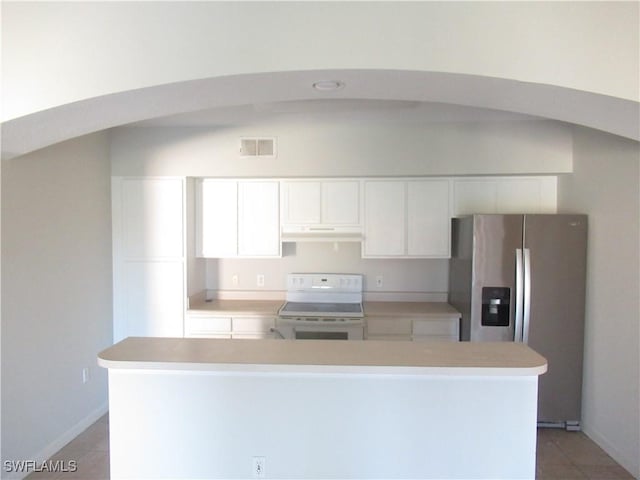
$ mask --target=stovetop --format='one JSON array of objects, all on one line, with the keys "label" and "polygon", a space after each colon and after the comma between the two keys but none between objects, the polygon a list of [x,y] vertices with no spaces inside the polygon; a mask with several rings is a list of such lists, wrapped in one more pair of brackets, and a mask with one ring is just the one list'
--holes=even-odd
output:
[{"label": "stovetop", "polygon": [[320,303],[298,302],[286,302],[281,308],[279,312],[281,316],[317,316],[322,315],[326,316],[363,317],[362,303]]},{"label": "stovetop", "polygon": [[286,298],[287,302],[282,306],[279,312],[280,316],[295,317],[336,317],[359,318],[363,317],[362,298],[362,276],[350,274],[289,274],[287,281],[288,288]]}]

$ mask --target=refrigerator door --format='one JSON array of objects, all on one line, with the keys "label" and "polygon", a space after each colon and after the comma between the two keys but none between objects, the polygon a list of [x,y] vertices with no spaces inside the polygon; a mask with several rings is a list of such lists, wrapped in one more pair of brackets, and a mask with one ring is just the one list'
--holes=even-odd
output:
[{"label": "refrigerator door", "polygon": [[[473,341],[513,341],[517,338],[515,329],[516,285],[516,251],[522,247],[523,215],[473,215],[473,242],[471,312],[469,328],[469,338],[461,338]],[[500,316],[500,307],[506,308],[504,304],[508,304],[508,320]]]},{"label": "refrigerator door", "polygon": [[548,359],[548,373],[539,377],[538,421],[553,423],[579,422],[581,415],[581,401],[585,292],[587,231],[587,217],[583,215],[526,215],[524,222],[524,246],[529,252],[529,271],[525,273],[525,281],[529,278],[530,298],[528,316],[528,326],[525,321],[525,337],[529,346]]}]

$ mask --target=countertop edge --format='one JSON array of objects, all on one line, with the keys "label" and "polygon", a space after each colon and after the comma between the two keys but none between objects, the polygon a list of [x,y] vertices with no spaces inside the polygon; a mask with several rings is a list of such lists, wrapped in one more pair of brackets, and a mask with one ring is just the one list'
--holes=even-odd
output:
[{"label": "countertop edge", "polygon": [[539,376],[547,372],[547,364],[531,367],[456,367],[452,366],[412,367],[400,366],[316,365],[258,364],[201,363],[179,362],[158,362],[106,360],[99,358],[98,365],[104,368],[130,372],[141,371],[150,373],[171,372],[194,372],[207,373],[215,375],[252,375],[259,374],[292,375],[388,376],[465,376],[517,377]]},{"label": "countertop edge", "polygon": [[490,345],[486,344],[462,343],[422,345],[412,342],[345,342],[321,340],[290,341],[270,340],[230,340],[130,337],[98,354],[98,365],[105,368],[124,371],[143,370],[149,372],[167,371],[178,372],[203,372],[224,375],[265,374],[307,375],[346,375],[365,376],[369,375],[420,376],[506,376],[516,377],[541,375],[547,371],[547,360],[525,345],[507,342]]}]

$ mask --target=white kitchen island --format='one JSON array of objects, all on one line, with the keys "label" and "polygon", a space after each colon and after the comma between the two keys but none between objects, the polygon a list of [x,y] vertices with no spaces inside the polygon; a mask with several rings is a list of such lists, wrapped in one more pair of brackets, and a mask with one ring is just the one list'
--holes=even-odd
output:
[{"label": "white kitchen island", "polygon": [[[142,338],[130,337],[100,353],[97,362],[109,370],[111,479],[237,479],[244,478],[373,479],[378,478],[501,479],[535,478],[537,377],[547,370],[546,360],[524,345],[513,343],[436,343],[368,341],[285,340],[236,340],[177,338]],[[265,468],[259,473],[254,471],[257,462]]]}]

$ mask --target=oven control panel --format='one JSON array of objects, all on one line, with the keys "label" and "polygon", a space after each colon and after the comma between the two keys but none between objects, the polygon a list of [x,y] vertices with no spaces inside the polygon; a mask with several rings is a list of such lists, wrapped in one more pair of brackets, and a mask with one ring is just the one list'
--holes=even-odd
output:
[{"label": "oven control panel", "polygon": [[319,292],[323,291],[327,292],[344,293],[361,293],[363,284],[362,274],[324,274],[294,273],[287,276],[287,291],[308,292]]}]

